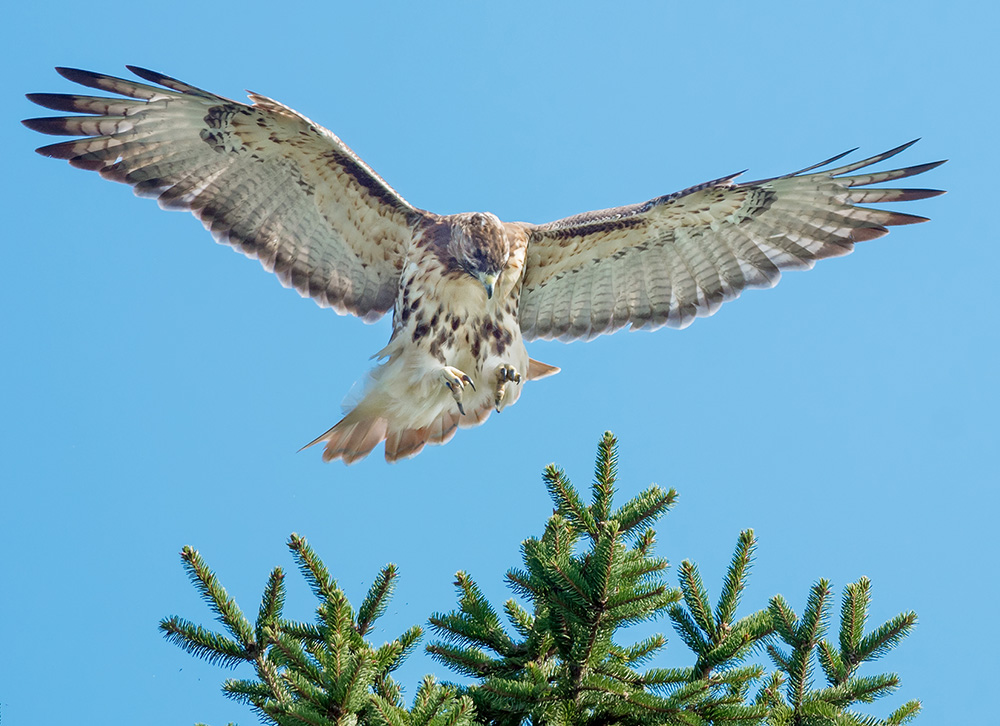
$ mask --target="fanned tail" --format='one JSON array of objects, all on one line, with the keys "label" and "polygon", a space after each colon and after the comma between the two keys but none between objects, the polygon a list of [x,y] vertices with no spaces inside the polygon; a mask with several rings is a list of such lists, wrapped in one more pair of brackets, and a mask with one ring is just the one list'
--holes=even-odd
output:
[{"label": "fanned tail", "polygon": [[339,459],[348,465],[367,457],[379,443],[385,441],[385,460],[391,463],[416,456],[426,445],[437,445],[445,443],[453,437],[460,426],[473,426],[483,422],[492,409],[485,407],[462,417],[457,411],[443,413],[429,425],[420,428],[394,427],[389,420],[381,416],[365,414],[365,408],[358,406],[333,427],[303,447],[300,451],[322,442],[326,443],[322,457],[327,462]]},{"label": "fanned tail", "polygon": [[458,430],[460,414],[456,412],[444,412],[429,426],[417,429],[398,429],[389,433],[385,443],[385,458],[387,462],[394,462],[403,459],[411,458],[417,454],[427,445],[437,445],[445,443],[453,437]]},{"label": "fanned tail", "polygon": [[[415,456],[427,445],[438,445],[448,442],[460,428],[474,427],[483,423],[494,410],[493,392],[480,391],[477,397],[465,399],[465,415],[461,414],[451,396],[434,387],[434,394],[422,400],[418,397],[414,400],[398,394],[386,367],[379,367],[366,377],[362,385],[356,385],[345,401],[345,416],[335,425],[300,450],[325,442],[323,461],[341,460],[348,465],[367,457],[379,443],[385,441],[385,460],[390,463]],[[536,380],[558,373],[560,368],[529,358],[525,379]],[[519,398],[521,388],[515,387],[508,394],[511,404]],[[400,401],[405,401],[407,405],[399,406]]]},{"label": "fanned tail", "polygon": [[351,464],[366,457],[381,442],[387,438],[388,422],[385,418],[355,416],[357,409],[328,430],[301,448],[300,451],[322,442],[327,442],[322,457],[325,462],[340,459],[346,464]]}]

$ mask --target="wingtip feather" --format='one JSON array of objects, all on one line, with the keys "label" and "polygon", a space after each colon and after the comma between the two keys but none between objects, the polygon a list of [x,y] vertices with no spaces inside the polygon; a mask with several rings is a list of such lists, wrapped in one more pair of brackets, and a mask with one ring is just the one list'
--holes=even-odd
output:
[{"label": "wingtip feather", "polygon": [[69,142],[61,142],[42,146],[35,149],[36,153],[49,158],[66,159],[70,159],[78,155],[79,152],[71,149],[70,145],[76,143],[74,140]]},{"label": "wingtip feather", "polygon": [[103,78],[101,74],[76,68],[56,66],[55,70],[58,74],[71,81],[90,87],[100,87],[93,85]]},{"label": "wingtip feather", "polygon": [[868,226],[853,229],[851,232],[851,239],[855,242],[861,242],[879,238],[888,234],[889,230],[883,226]]},{"label": "wingtip feather", "polygon": [[30,118],[21,120],[22,125],[34,131],[49,135],[60,135],[58,131],[51,130],[52,126],[48,118]]},{"label": "wingtip feather", "polygon": [[126,63],[125,68],[136,75],[152,82],[158,82],[157,78],[162,74],[137,65],[127,64]]},{"label": "wingtip feather", "polygon": [[205,90],[156,71],[133,65],[125,65],[128,70],[146,81],[154,83],[177,92],[211,98],[222,98]]},{"label": "wingtip feather", "polygon": [[126,65],[125,68],[142,79],[149,82],[158,84],[168,88],[173,88],[177,85],[187,88],[187,85],[169,76],[140,66],[132,65]]}]

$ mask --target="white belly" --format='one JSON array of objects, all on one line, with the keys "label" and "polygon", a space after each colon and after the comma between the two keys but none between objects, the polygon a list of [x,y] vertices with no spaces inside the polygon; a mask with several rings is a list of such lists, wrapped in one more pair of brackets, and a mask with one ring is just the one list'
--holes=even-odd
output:
[{"label": "white belly", "polygon": [[[412,285],[401,293],[394,316],[394,332],[391,341],[377,356],[385,360],[372,371],[370,384],[361,404],[376,404],[392,428],[425,428],[446,414],[457,413],[457,405],[442,376],[444,366],[460,369],[471,378],[475,387],[466,386],[462,399],[465,412],[458,420],[460,427],[479,424],[494,410],[498,368],[503,365],[513,366],[524,377],[527,373],[529,358],[522,340],[516,314],[516,299],[508,295],[488,300],[482,287],[476,280],[469,279],[441,280],[439,284],[415,297]],[[520,395],[521,384],[508,383],[500,408],[513,404]]]}]

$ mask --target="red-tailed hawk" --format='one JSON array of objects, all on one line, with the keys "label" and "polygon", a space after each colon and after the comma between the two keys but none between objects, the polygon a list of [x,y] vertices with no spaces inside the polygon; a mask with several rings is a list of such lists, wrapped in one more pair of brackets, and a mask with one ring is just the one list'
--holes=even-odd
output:
[{"label": "red-tailed hawk", "polygon": [[588,339],[623,328],[684,327],[748,289],[775,286],[782,270],[811,268],[817,259],[848,254],[857,242],[883,236],[888,226],[923,222],[926,218],[854,205],[921,199],[943,193],[937,190],[870,188],[872,184],[918,175],[943,162],[881,172],[854,173],[903,151],[914,142],[864,160],[820,172],[843,154],[789,175],[739,184],[735,174],[635,205],[590,212],[542,225],[502,221],[489,212],[439,216],[412,206],[329,131],[272,99],[250,93],[251,106],[232,101],[160,74],[129,65],[131,72],[154,85],[71,69],[56,69],[67,79],[123,97],[30,93],[29,100],[48,108],[82,115],[25,120],[27,126],[42,133],[85,137],[39,148],[39,153],[132,185],[138,195],[156,197],[163,208],[191,210],[217,239],[257,259],[282,282],[322,305],[370,322],[393,310],[393,330],[359,402],[332,428],[308,445],[325,442],[324,458],[355,462],[383,441],[388,462],[415,455],[427,444],[449,441],[459,426],[475,426],[518,399],[523,383],[555,373],[557,368],[529,359],[523,341],[537,338]]}]

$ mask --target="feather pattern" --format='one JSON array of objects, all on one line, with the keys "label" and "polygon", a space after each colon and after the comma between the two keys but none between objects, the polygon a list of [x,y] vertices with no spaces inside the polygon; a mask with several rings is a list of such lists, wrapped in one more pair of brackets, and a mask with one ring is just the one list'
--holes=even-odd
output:
[{"label": "feather pattern", "polygon": [[286,284],[322,305],[372,321],[392,309],[392,335],[359,395],[339,422],[307,446],[323,443],[323,459],[356,462],[383,442],[387,461],[415,456],[425,445],[446,443],[459,428],[477,425],[519,400],[522,383],[555,374],[558,368],[530,359],[523,340],[534,338],[587,339],[628,326],[633,328],[684,327],[749,289],[775,286],[784,270],[811,268],[817,260],[851,253],[855,243],[885,235],[891,226],[925,221],[922,217],[865,206],[923,199],[942,193],[936,190],[871,187],[926,172],[942,162],[872,172],[868,168],[905,150],[910,143],[867,159],[828,169],[850,151],[784,176],[739,184],[733,174],[634,205],[584,213],[546,224],[505,223],[489,213],[433,214],[411,206],[332,133],[275,100],[251,92],[248,106],[156,72],[129,66],[140,82],[65,67],[58,72],[82,86],[115,95],[29,94],[31,102],[66,115],[25,120],[27,126],[43,134],[78,137],[39,148],[39,152],[132,186],[137,195],[156,198],[163,208],[191,211],[217,239],[254,258]]},{"label": "feather pattern", "polygon": [[783,270],[808,269],[821,259],[850,253],[855,243],[885,235],[888,227],[925,221],[924,217],[859,206],[863,204],[917,200],[941,194],[939,190],[858,188],[924,173],[943,161],[876,173],[851,174],[901,153],[914,141],[881,154],[827,171],[815,171],[843,157],[845,153],[786,176],[738,184],[735,174],[636,205],[591,212],[528,228],[529,246],[520,305],[520,322],[524,338],[588,339],[629,325],[634,329],[684,328],[697,318],[714,314],[724,302],[737,298],[744,289],[775,286]]},{"label": "feather pattern", "polygon": [[401,197],[332,133],[283,105],[251,93],[252,106],[235,102],[158,73],[129,65],[145,83],[74,69],[57,69],[63,76],[84,86],[122,95],[126,98],[105,98],[85,95],[31,94],[29,100],[51,109],[88,115],[28,119],[24,124],[42,133],[85,137],[40,148],[39,152],[133,186],[137,195],[156,197],[164,208],[192,211],[218,240],[258,260],[284,284],[328,307],[373,321],[392,308],[413,225],[425,216]]}]

